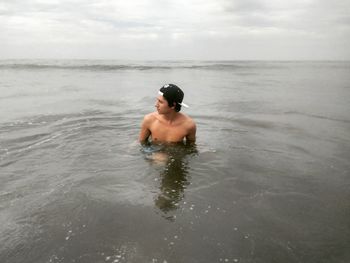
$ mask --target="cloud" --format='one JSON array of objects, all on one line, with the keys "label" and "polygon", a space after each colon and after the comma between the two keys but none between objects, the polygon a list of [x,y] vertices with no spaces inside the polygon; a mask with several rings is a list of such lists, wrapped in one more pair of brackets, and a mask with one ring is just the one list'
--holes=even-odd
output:
[{"label": "cloud", "polygon": [[[349,53],[345,47],[349,44],[350,34],[349,1],[339,0],[333,3],[323,0],[177,0],[165,0],[161,1],[151,0],[68,0],[9,0],[0,2],[0,57],[35,56],[47,56],[56,52],[65,56],[87,57],[92,56],[108,56],[112,58],[166,58],[172,57],[179,58],[232,58],[264,58],[301,57],[297,54],[307,54],[309,49],[317,50],[317,55],[308,58],[337,58],[348,57]],[[235,52],[239,48],[242,53]],[[281,50],[274,54],[273,50]],[[337,45],[337,51],[332,50]],[[221,51],[225,49],[226,55]],[[273,51],[268,51],[269,46]],[[24,48],[28,51],[20,50]]]}]

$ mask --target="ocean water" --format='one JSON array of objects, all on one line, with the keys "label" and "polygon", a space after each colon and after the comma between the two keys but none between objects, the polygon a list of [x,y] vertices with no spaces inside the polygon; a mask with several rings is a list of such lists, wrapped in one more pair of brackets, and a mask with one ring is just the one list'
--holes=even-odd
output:
[{"label": "ocean water", "polygon": [[[0,60],[0,263],[81,262],[94,263],[103,262],[262,262],[350,262],[350,62],[204,61],[141,61],[43,60]],[[140,146],[136,141],[143,115],[153,111],[158,89],[166,83],[175,83],[185,91],[185,102],[191,106],[182,110],[197,122],[197,145]]]}]

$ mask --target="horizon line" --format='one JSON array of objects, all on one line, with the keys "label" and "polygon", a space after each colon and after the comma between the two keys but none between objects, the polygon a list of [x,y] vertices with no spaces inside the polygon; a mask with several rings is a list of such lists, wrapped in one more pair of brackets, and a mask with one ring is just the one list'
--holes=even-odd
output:
[{"label": "horizon line", "polygon": [[112,58],[108,59],[102,58],[0,58],[0,61],[13,60],[69,60],[79,60],[86,61],[84,60],[101,61],[148,61],[167,62],[172,61],[177,62],[186,61],[191,62],[196,61],[211,62],[215,61],[234,62],[245,62],[243,61],[252,62],[257,62],[261,61],[262,62],[266,61],[273,62],[350,62],[350,59],[120,59]]}]

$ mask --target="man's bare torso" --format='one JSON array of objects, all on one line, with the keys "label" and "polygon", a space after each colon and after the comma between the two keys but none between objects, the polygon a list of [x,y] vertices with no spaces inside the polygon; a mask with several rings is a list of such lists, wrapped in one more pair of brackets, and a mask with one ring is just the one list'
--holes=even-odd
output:
[{"label": "man's bare torso", "polygon": [[[191,140],[190,135],[193,134],[193,129],[195,129],[195,125],[192,119],[186,115],[179,113],[176,114],[176,118],[171,121],[168,120],[162,115],[157,112],[153,112],[145,116],[144,120],[147,128],[149,130],[152,141],[156,143],[159,142],[182,142],[186,137],[186,140]],[[195,140],[195,138],[192,139]]]}]

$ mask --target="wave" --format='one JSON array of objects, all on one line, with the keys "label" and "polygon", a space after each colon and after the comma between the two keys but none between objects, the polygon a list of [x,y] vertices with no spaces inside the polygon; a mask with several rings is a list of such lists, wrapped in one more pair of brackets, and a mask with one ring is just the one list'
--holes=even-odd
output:
[{"label": "wave", "polygon": [[114,114],[109,112],[95,111],[90,111],[78,114],[65,114],[59,115],[37,116],[25,121],[20,121],[12,123],[6,123],[0,124],[0,132],[8,135],[3,136],[0,147],[0,167],[2,166],[1,161],[12,155],[22,154],[26,152],[45,147],[45,145],[64,145],[78,139],[83,138],[90,140],[94,139],[96,134],[100,134],[102,137],[109,133],[128,134],[130,130],[136,134],[134,124],[130,122],[130,118],[120,114]]},{"label": "wave", "polygon": [[171,67],[161,66],[156,67],[152,66],[132,65],[101,65],[97,64],[85,65],[67,65],[45,64],[36,64],[27,63],[23,64],[4,64],[0,65],[0,69],[29,70],[49,70],[53,69],[64,70],[75,70],[98,71],[107,71],[130,70],[141,70],[162,69],[171,69]]},{"label": "wave", "polygon": [[350,63],[340,61],[331,63],[326,61],[322,62],[315,62],[309,61],[305,62],[291,61],[146,61],[134,62],[128,61],[100,60],[0,60],[0,70],[73,70],[96,71],[109,71],[132,70],[144,71],[151,70],[193,69],[212,70],[228,70],[232,71],[246,69],[289,69],[292,67],[308,66],[313,67],[317,66],[338,67],[350,68]]},{"label": "wave", "polygon": [[118,65],[110,64],[97,64],[81,65],[77,64],[71,65],[47,64],[38,64],[30,63],[20,64],[14,63],[12,64],[1,64],[0,69],[7,70],[5,69],[16,70],[72,70],[95,71],[110,71],[133,70],[143,71],[152,70],[161,70],[184,69],[194,69],[221,70],[228,69],[232,70],[246,68],[251,68],[246,65],[231,65],[223,64],[201,65],[138,65],[116,64]]},{"label": "wave", "polygon": [[331,121],[347,123],[350,123],[350,120],[346,119],[336,118],[333,117],[320,115],[314,114],[305,113],[297,111],[288,111],[283,113],[286,115],[296,115],[305,116],[310,118],[314,118],[327,120]]}]

